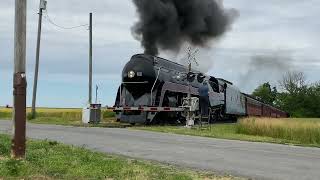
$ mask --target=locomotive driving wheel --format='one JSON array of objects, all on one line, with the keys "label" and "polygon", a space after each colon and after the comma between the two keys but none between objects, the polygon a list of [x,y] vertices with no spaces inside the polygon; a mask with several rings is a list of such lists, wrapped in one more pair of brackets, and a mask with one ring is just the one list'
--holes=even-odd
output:
[{"label": "locomotive driving wheel", "polygon": [[224,112],[223,108],[221,107],[217,107],[219,108],[210,108],[210,112],[209,110],[210,115],[209,118],[210,116],[209,123],[211,124],[216,123],[223,120],[224,118],[223,112]]},{"label": "locomotive driving wheel", "polygon": [[209,116],[209,124],[213,124],[213,123],[217,122],[218,118],[217,120],[218,117],[217,114],[217,110],[215,109],[211,109],[210,107]]}]

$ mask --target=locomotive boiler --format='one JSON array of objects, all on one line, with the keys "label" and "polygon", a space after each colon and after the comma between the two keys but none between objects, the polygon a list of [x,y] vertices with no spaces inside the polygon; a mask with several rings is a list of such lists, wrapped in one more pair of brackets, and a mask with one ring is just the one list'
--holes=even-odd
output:
[{"label": "locomotive boiler", "polygon": [[117,114],[117,118],[119,121],[133,124],[138,123],[146,123],[144,124],[165,122],[169,123],[176,122],[183,122],[185,120],[178,108],[182,106],[183,100],[189,93],[193,97],[198,97],[198,88],[202,85],[203,81],[207,81],[209,86],[210,118],[210,122],[226,119],[235,119],[240,116],[248,116],[252,115],[259,116],[285,117],[287,114],[250,96],[240,92],[240,90],[229,81],[209,76],[196,70],[189,71],[188,67],[159,57],[143,54],[138,54],[133,56],[125,66],[122,72],[122,82],[118,90],[114,107],[119,107],[114,110]]}]

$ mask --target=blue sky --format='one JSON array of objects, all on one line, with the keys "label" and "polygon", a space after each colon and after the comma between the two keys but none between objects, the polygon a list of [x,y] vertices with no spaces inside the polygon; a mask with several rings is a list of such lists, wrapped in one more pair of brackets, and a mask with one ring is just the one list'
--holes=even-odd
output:
[{"label": "blue sky", "polygon": [[[245,0],[224,0],[225,8],[236,8],[241,15],[235,22],[230,31],[218,41],[212,42],[212,48],[203,50],[198,57],[201,66],[209,67],[208,74],[224,78],[233,82],[246,92],[250,92],[260,83],[268,81],[275,85],[284,73],[291,70],[304,71],[310,83],[320,80],[320,59],[318,54],[320,50],[320,38],[319,34],[320,24],[317,19],[320,15],[320,1],[314,0],[303,1],[299,0],[271,0],[267,1]],[[106,0],[79,1],[73,0],[48,0],[48,13],[53,21],[64,26],[70,26],[88,23],[88,13],[93,11],[94,29],[93,33],[94,59],[94,84],[99,84],[99,101],[104,105],[112,105],[120,79],[122,68],[133,54],[143,52],[139,42],[132,37],[130,28],[137,21],[137,17],[134,6],[130,0],[120,0],[116,1]],[[38,106],[55,107],[84,107],[87,101],[88,32],[86,27],[70,30],[63,30],[51,25],[44,17],[43,24],[40,67],[38,89]],[[0,105],[12,104],[13,45],[14,1],[5,0],[0,2]],[[37,15],[39,0],[28,0],[27,49],[28,105],[31,105],[31,100],[35,54],[38,15]],[[162,53],[161,56],[170,57],[167,53]]]}]

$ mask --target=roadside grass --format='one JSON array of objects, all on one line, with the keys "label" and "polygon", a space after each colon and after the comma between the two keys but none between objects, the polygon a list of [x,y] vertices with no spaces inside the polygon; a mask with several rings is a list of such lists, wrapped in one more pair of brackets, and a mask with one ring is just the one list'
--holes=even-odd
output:
[{"label": "roadside grass", "polygon": [[236,132],[240,134],[244,134],[258,136],[265,136],[280,139],[285,139],[291,141],[298,142],[304,144],[309,144],[320,145],[320,120],[312,119],[281,119],[259,118],[246,118],[241,120],[240,120],[236,127]]},{"label": "roadside grass", "polygon": [[[217,124],[206,126],[196,126],[189,129],[184,127],[170,126],[151,126],[131,127],[134,129],[168,133],[196,136],[236,140],[248,141],[255,142],[263,142],[293,145],[315,147],[320,147],[319,135],[320,131],[320,119],[285,119],[245,118],[234,124]],[[284,121],[280,127],[279,126],[279,122],[281,122]],[[264,121],[265,126],[261,125]]]},{"label": "roadside grass", "polygon": [[85,149],[84,147],[80,148],[61,144],[54,141],[37,141],[29,140],[27,143],[27,155],[25,160],[16,160],[10,159],[10,138],[6,135],[0,135],[0,179],[120,179],[132,179],[139,180],[152,179],[156,180],[161,179],[178,180],[201,179],[230,180],[236,178],[229,176],[220,176],[206,172],[202,172],[179,168],[158,163],[127,158],[125,157],[94,152]]}]

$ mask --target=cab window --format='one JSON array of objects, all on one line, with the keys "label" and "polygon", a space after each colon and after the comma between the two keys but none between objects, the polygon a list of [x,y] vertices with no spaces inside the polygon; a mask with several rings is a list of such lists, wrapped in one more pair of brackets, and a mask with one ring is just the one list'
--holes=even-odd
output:
[{"label": "cab window", "polygon": [[220,93],[224,93],[225,89],[224,89],[223,85],[219,85]]},{"label": "cab window", "polygon": [[209,82],[209,83],[212,88],[214,92],[219,92],[219,85],[217,83],[210,81]]}]

